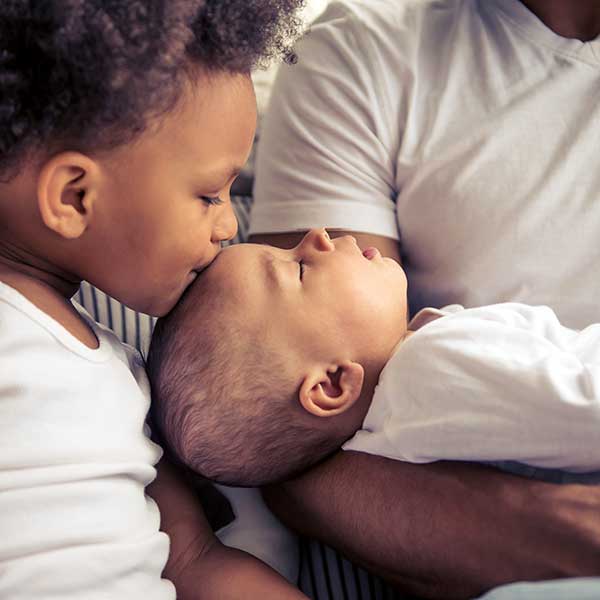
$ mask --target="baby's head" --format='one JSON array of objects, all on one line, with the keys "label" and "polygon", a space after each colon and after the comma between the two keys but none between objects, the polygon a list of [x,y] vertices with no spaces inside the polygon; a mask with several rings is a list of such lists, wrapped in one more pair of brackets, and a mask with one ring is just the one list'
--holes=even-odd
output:
[{"label": "baby's head", "polygon": [[230,185],[249,154],[255,130],[256,104],[249,72],[257,64],[286,51],[292,32],[300,27],[294,12],[302,0],[43,0],[0,1],[0,238],[7,263],[19,270],[43,272],[77,288],[83,278],[135,309],[155,315],[166,314],[200,270],[212,261],[222,241],[235,235],[237,224],[229,200]]},{"label": "baby's head", "polygon": [[400,266],[371,248],[362,252],[350,235],[331,240],[324,229],[310,231],[296,248],[289,250],[250,244],[228,247],[197,279],[171,313],[156,325],[148,361],[153,394],[153,420],[176,457],[195,472],[214,480],[231,485],[258,485],[285,479],[305,469],[339,448],[361,425],[380,372],[395,347],[407,332],[406,279]]}]

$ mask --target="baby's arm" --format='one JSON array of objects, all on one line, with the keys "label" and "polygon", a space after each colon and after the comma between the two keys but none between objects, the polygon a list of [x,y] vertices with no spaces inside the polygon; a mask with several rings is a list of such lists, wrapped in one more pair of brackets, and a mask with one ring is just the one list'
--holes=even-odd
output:
[{"label": "baby's arm", "polygon": [[148,493],[158,504],[161,515],[161,529],[169,534],[171,543],[169,559],[163,575],[176,586],[178,600],[199,600],[204,599],[227,600],[306,600],[305,596],[265,564],[246,553],[222,545],[212,532],[198,500],[175,467],[164,458],[159,462],[157,479],[147,488]]}]

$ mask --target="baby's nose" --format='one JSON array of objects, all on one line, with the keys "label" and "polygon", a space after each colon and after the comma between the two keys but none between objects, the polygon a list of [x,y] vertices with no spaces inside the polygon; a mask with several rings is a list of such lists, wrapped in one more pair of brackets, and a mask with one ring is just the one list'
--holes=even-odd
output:
[{"label": "baby's nose", "polygon": [[345,240],[353,244],[358,245],[357,239],[354,236],[350,235],[345,235],[340,238],[337,239]]},{"label": "baby's nose", "polygon": [[309,247],[321,251],[330,251],[334,249],[334,244],[326,230],[322,228],[312,230],[307,233],[302,243],[307,245]]}]

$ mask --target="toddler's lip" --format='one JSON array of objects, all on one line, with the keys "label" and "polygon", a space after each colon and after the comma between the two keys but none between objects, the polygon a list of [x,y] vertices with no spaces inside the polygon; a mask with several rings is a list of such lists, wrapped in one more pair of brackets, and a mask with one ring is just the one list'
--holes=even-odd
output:
[{"label": "toddler's lip", "polygon": [[193,267],[192,272],[199,274],[203,272],[211,263],[209,262],[203,262]]},{"label": "toddler's lip", "polygon": [[222,248],[218,248],[217,250],[212,253],[212,256],[204,257],[201,262],[195,265],[191,270],[197,274],[202,273],[215,259],[218,255]]},{"label": "toddler's lip", "polygon": [[375,258],[376,257],[380,256],[380,253],[378,249],[374,247],[369,247],[362,251],[363,256],[369,260],[371,260]]}]

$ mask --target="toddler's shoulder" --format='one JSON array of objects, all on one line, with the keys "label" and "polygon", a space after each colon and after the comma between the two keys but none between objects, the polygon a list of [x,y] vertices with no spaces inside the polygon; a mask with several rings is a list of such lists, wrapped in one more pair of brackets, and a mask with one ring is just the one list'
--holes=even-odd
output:
[{"label": "toddler's shoulder", "polygon": [[95,320],[88,310],[78,302],[73,302],[75,308],[95,333],[96,337],[106,345],[110,346],[111,351],[122,361],[127,363],[132,371],[134,372],[141,368],[145,370],[144,360],[140,351],[135,347],[125,342],[109,327],[102,323]]},{"label": "toddler's shoulder", "polygon": [[42,323],[50,318],[38,309],[16,290],[0,281],[0,353],[17,352],[28,346],[32,342],[40,343],[46,336],[45,329]]},{"label": "toddler's shoulder", "polygon": [[142,379],[144,368],[143,361],[138,351],[122,343],[111,330],[96,323],[84,309],[76,305],[81,316],[93,331],[99,343],[99,347],[95,349],[90,348],[81,342],[58,322],[39,308],[14,288],[0,282],[0,356],[7,373],[11,370],[15,376],[19,375],[34,386],[36,378],[47,381],[54,379],[65,379],[65,383],[83,379],[83,374],[109,373],[131,371],[136,379]]}]

